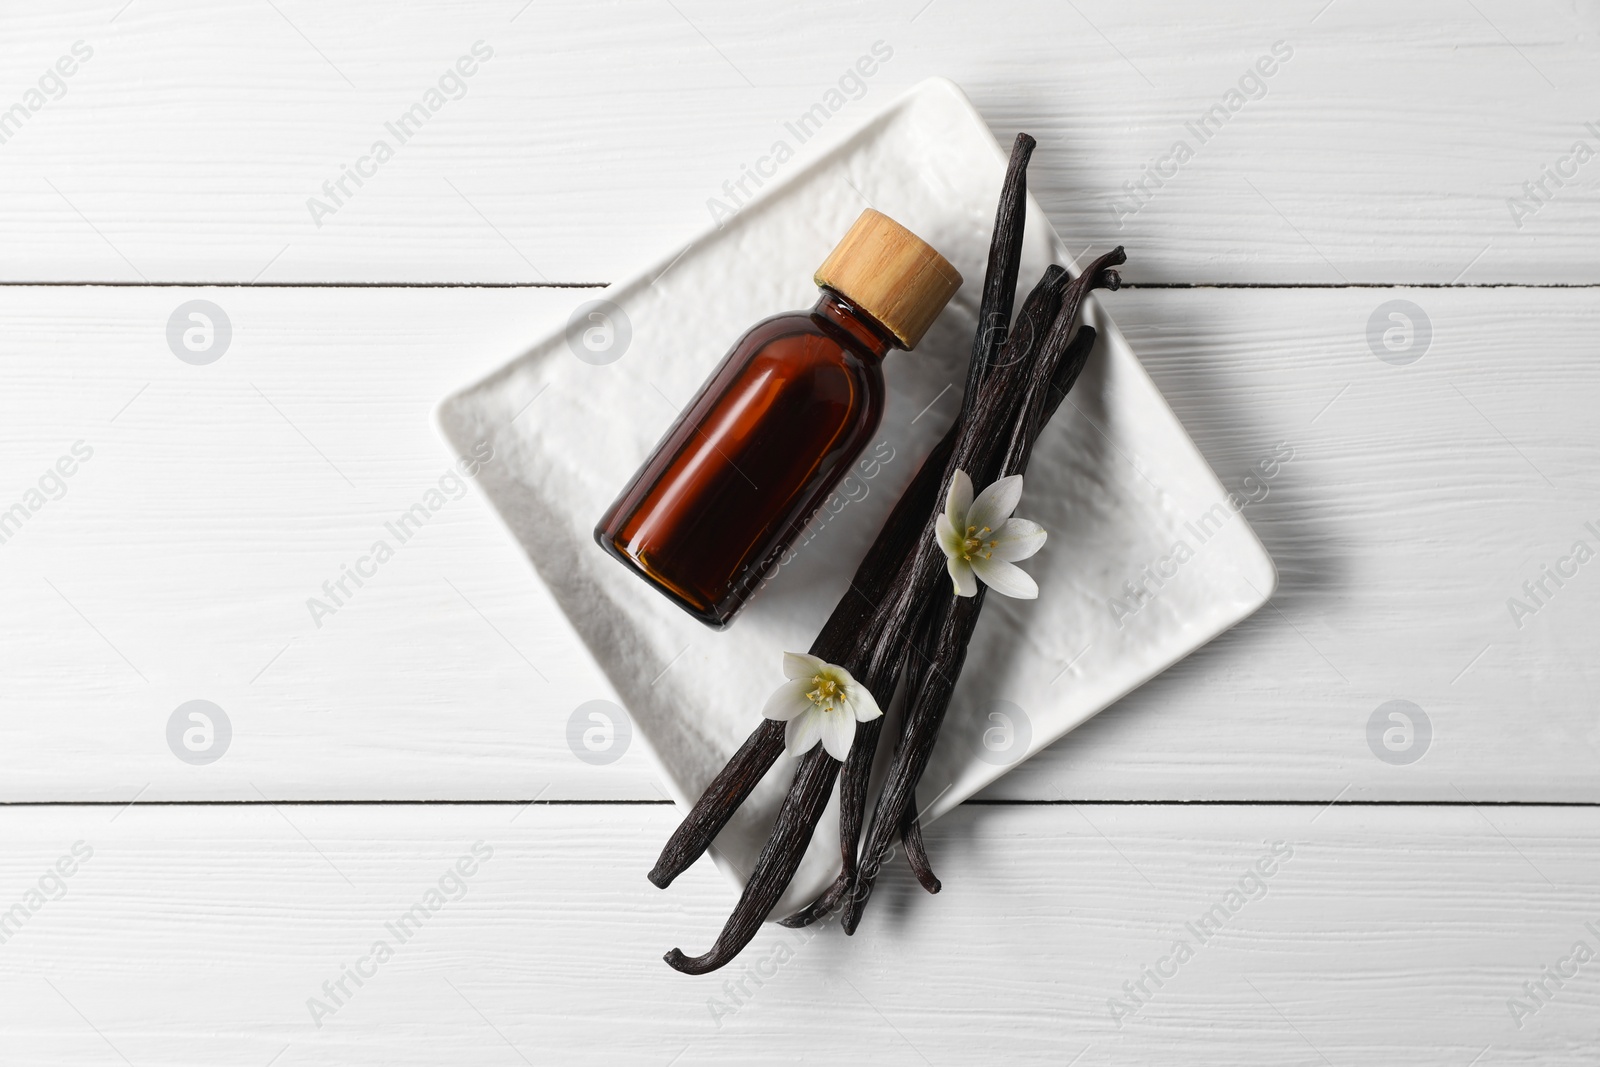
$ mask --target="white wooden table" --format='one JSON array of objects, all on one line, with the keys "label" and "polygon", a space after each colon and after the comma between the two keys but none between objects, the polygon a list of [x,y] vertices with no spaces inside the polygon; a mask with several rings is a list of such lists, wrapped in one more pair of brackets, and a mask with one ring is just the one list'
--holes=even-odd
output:
[{"label": "white wooden table", "polygon": [[[921,0],[874,6],[643,0],[607,3],[110,0],[6,6],[0,23],[0,520],[0,935],[0,1062],[22,1064],[844,1063],[1593,1064],[1600,997],[1600,627],[1600,341],[1600,9],[1589,3],[1294,1],[1285,5]],[[877,44],[890,54],[795,157],[803,161],[927,75],[961,83],[1004,141],[1023,128],[1040,139],[1031,185],[1073,245],[1128,246],[1132,287],[1105,300],[1204,453],[1230,487],[1284,442],[1294,455],[1247,513],[1283,574],[1273,604],[929,829],[945,892],[931,899],[895,870],[856,937],[765,930],[733,968],[697,981],[663,966],[664,949],[709,945],[732,898],[705,862],[663,894],[642,877],[674,821],[637,746],[604,766],[577,759],[565,727],[578,704],[616,697],[481,497],[456,499],[321,626],[305,604],[447,470],[431,406],[626,273],[707,225],[714,199]],[[190,763],[169,747],[169,719],[192,699],[219,706],[231,731],[220,759]],[[220,307],[231,332],[178,359],[168,320],[195,299]],[[447,899],[403,944],[385,930],[433,889]],[[387,129],[433,89],[438,105],[401,143]],[[1414,731],[1379,741],[1390,701],[1408,701]]]}]

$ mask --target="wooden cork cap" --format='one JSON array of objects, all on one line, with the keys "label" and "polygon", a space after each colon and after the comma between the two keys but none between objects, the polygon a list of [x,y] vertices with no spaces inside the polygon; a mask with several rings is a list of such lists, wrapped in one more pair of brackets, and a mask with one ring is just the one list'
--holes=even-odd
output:
[{"label": "wooden cork cap", "polygon": [[814,275],[816,284],[835,290],[886,327],[906,349],[914,348],[962,283],[962,277],[944,257],[909,230],[876,210],[866,209]]}]

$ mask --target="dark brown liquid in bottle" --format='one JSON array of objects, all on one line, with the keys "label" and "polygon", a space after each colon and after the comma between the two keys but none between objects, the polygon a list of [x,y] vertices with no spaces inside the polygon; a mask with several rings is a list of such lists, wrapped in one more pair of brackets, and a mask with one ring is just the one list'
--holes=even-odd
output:
[{"label": "dark brown liquid in bottle", "polygon": [[725,627],[850,466],[878,425],[883,403],[882,356],[896,343],[884,327],[829,289],[812,310],[769,317],[750,330],[732,350],[595,528],[596,542],[691,613],[713,627]]}]

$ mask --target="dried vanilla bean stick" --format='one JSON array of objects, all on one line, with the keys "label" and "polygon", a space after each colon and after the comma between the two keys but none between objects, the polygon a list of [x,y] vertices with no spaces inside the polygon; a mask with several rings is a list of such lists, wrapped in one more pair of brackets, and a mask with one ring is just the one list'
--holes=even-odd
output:
[{"label": "dried vanilla bean stick", "polygon": [[675,878],[697,860],[784,750],[786,723],[776,720],[764,719],[707,787],[669,839],[648,878],[659,888],[667,888]]},{"label": "dried vanilla bean stick", "polygon": [[[860,725],[841,779],[840,825],[842,870],[835,882],[819,899],[782,922],[795,927],[808,925],[832,910],[856,876],[858,843],[864,821],[867,785],[880,736],[881,720]],[[991,362],[1007,366],[1026,362],[1057,316],[1069,276],[1063,268],[1051,264],[1028,295],[1013,327]],[[894,512],[898,518],[902,507],[921,517],[919,543],[931,540],[943,488],[948,480],[948,460],[964,422],[959,419],[926,461]],[[871,632],[880,633],[884,654],[904,659],[903,644],[909,640],[919,605],[938,594],[941,585],[925,576],[918,578],[917,559],[908,545],[901,577],[893,587],[918,598],[909,610],[897,615],[903,622],[897,627],[881,618],[870,620]],[[979,396],[979,387],[970,387],[963,410]],[[882,707],[887,707],[892,693],[873,692]],[[915,861],[908,846],[908,859]]]},{"label": "dried vanilla bean stick", "polygon": [[[970,417],[960,421],[958,438],[939,484],[942,491],[958,468],[969,472],[980,485],[989,481],[1010,427],[1021,412],[1022,390],[1034,365],[1047,356],[1052,369],[1067,340],[1053,325],[1045,329],[1043,320],[1025,305],[1024,313],[998,353],[992,372],[979,386],[979,398]],[[933,580],[945,570],[944,556],[934,536],[939,509],[935,506],[923,520],[923,534],[914,542],[888,595],[868,621],[867,633],[876,634],[877,655],[887,648],[901,648],[907,634],[912,632],[922,611],[936,591],[946,587]],[[1053,299],[1065,272],[1052,264],[1028,300],[1038,296],[1041,302]],[[1058,324],[1064,315],[1074,319],[1081,294],[1074,296],[1078,282],[1068,283],[1053,321]],[[1038,355],[1029,355],[1037,345]]]},{"label": "dried vanilla bean stick", "polygon": [[986,269],[984,290],[980,302],[978,325],[969,362],[962,416],[969,413],[979,385],[1008,335],[1018,281],[1027,202],[1026,169],[1037,142],[1030,135],[1019,133],[1014,142],[999,200]]},{"label": "dried vanilla bean stick", "polygon": [[[909,806],[931,754],[988,587],[980,585],[974,597],[955,597],[948,585],[930,608],[908,661],[906,726],[880,797],[862,854],[857,882],[846,897],[843,925],[848,934],[856,929],[882,862]],[[1085,346],[1071,364],[1063,362],[1082,299],[1094,288],[1120,284],[1113,267],[1127,258],[1120,247],[1098,259],[1069,286],[1056,320],[1039,346],[1038,356],[1013,374],[1016,365],[1000,368],[983,386],[984,393],[972,421],[977,431],[959,442],[946,476],[958,469],[967,470],[977,485],[986,485],[999,477],[1024,470],[1060,368],[1072,368],[1065,387],[1070,388],[1089,353]],[[1020,432],[1004,432],[1006,426],[1021,427]]]},{"label": "dried vanilla bean stick", "polygon": [[[1086,325],[1079,328],[1063,356],[1048,390],[1043,408],[1033,429],[1034,440],[1069,392],[1086,363],[1097,337],[1096,329]],[[934,873],[923,842],[920,821],[913,791],[913,799],[902,820],[901,836],[909,864],[922,887],[930,893],[937,894],[943,886]]]},{"label": "dried vanilla bean stick", "polygon": [[[1085,325],[1074,335],[1053,380],[1033,433],[1035,439],[1068,393],[1086,362],[1097,337],[1095,328]],[[913,799],[902,820],[901,837],[909,864],[920,885],[932,895],[940,892],[942,884],[933,871],[923,840],[919,814],[913,791]],[[855,834],[859,834],[861,817],[857,812]],[[853,882],[855,863],[847,864]],[[842,898],[846,885],[841,887],[835,897]],[[785,919],[785,925],[805,925],[792,923]],[[835,904],[831,902],[826,906],[829,911]],[[856,840],[852,837],[852,848]]]},{"label": "dried vanilla bean stick", "polygon": [[[979,312],[979,323],[969,363],[961,413],[945,438],[959,436],[959,427],[968,419],[979,394],[979,385],[1009,340],[1008,324],[1013,310],[1027,204],[1026,170],[1036,142],[1030,135],[1019,133],[1014,143],[1001,190]],[[858,612],[853,618],[840,615],[846,606],[843,599],[823,631],[826,636],[836,624],[847,629],[839,635],[846,645],[859,645],[863,633],[877,633],[892,646],[904,641],[910,629],[906,625],[887,633],[880,628],[890,619],[904,615],[908,601],[926,595],[925,590],[907,583],[908,569],[894,570],[893,560],[902,559],[926,538],[916,537],[908,544],[898,543],[896,552],[876,553],[877,544],[857,572],[859,578],[871,564],[885,572],[881,590],[854,598],[852,603]],[[924,524],[931,531],[934,521],[924,509],[905,507],[912,502],[909,488],[895,509],[885,529],[905,518],[907,528]],[[950,445],[942,440],[920,470],[914,486],[920,486],[924,471],[937,468],[934,457],[943,456],[947,467]],[[1066,281],[1065,272],[1052,264],[1034,291],[1052,292],[1054,280]],[[1032,323],[1045,328],[1053,319],[1053,310],[1047,318],[1036,308]],[[936,483],[931,491],[935,504],[944,486]],[[865,588],[859,580],[852,587],[856,592]],[[822,652],[812,652],[834,663]],[[893,598],[882,595],[893,590]]]},{"label": "dried vanilla bean stick", "polygon": [[840,777],[840,834],[843,869],[826,891],[808,906],[779,921],[782,925],[793,928],[805,927],[833,911],[854,879],[856,853],[864,818],[868,780],[883,721],[882,717],[864,723],[858,723],[854,741]]},{"label": "dried vanilla bean stick", "polygon": [[[943,440],[924,464],[928,482],[913,481],[858,568],[851,584],[810,649],[811,654],[855,670],[846,660],[846,650],[860,642],[863,630],[898,574],[892,561],[904,558],[915,539],[922,534],[922,521],[929,511],[917,489],[924,489],[931,503],[938,501],[939,479],[953,443],[954,426],[948,444]],[[963,405],[963,417],[975,399],[983,371],[1005,338],[1005,324],[1010,321],[1019,267],[1027,200],[1026,169],[1036,141],[1020,132],[1014,144],[1000,196]],[[784,724],[764,719],[704,792],[669,840],[648,877],[657,887],[665,888],[703,853],[783,751]],[[846,866],[852,868],[865,805],[866,774],[870,773],[880,723],[864,733],[859,727],[856,745],[865,750],[864,771],[847,777],[848,788],[860,790],[860,798],[847,810],[854,811],[854,830],[849,835]],[[893,692],[878,694],[873,695],[886,707]],[[841,838],[844,845],[845,828],[841,819]]]},{"label": "dried vanilla bean stick", "polygon": [[[809,905],[778,922],[791,929],[806,927],[835,911],[855,881],[857,870],[856,858],[865,810],[867,787],[872,763],[884,718],[858,725],[856,738],[840,778],[840,817],[843,860],[841,872],[827,890]],[[908,862],[919,881],[931,893],[937,893],[941,887],[928,862],[915,813],[911,813],[902,828],[902,838],[906,846]],[[863,730],[872,729],[872,734],[864,738]]]},{"label": "dried vanilla bean stick", "polygon": [[[856,641],[865,633],[875,643],[869,657],[898,659],[932,590],[925,579],[934,569],[943,570],[943,555],[933,536],[938,510],[937,506],[921,517],[920,532],[902,554],[903,561],[886,594],[856,630]],[[1023,378],[1017,367],[1027,362],[1019,357],[1031,348],[1035,338],[1054,319],[1043,315],[1050,303],[1035,303],[1031,309],[1027,302],[1016,328],[1002,338],[997,333],[984,343],[986,366],[975,371],[969,366],[969,388],[954,431],[957,439],[935,493],[942,493],[955,466],[961,466],[962,450],[973,448],[973,422],[977,417],[975,405],[993,389],[986,371],[994,369],[993,379],[1015,383]],[[1025,201],[1024,171],[1033,140],[1019,134],[1002,197],[1002,216],[1020,229]],[[1051,302],[1061,297],[1057,290],[1067,274],[1053,264],[1030,294],[1029,301]],[[1011,291],[996,291],[994,306],[1009,309],[1014,299],[1015,267],[1009,269],[1013,281]],[[991,342],[999,346],[990,360],[988,346]],[[1014,239],[1020,249],[1020,232]]]},{"label": "dried vanilla bean stick", "polygon": [[[918,639],[907,684],[912,694],[906,708],[906,729],[875,810],[862,854],[858,877],[846,896],[842,925],[848,935],[855,932],[892,839],[892,833],[914,801],[915,786],[930,756],[954,680],[964,663],[967,643],[957,638],[971,634],[988,589],[980,584],[974,596],[962,599],[946,592],[953,605],[933,607],[925,618],[926,624]],[[935,661],[934,653],[945,652]]]},{"label": "dried vanilla bean stick", "polygon": [[1094,326],[1082,325],[1077,331],[1052,380],[1048,394],[1049,398],[1034,433],[1036,438],[1064,400],[1087,362],[1098,336]]}]

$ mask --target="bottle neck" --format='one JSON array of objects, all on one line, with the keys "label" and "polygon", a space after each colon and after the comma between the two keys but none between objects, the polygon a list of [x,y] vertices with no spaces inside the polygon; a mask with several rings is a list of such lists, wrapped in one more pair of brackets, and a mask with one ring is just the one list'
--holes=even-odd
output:
[{"label": "bottle neck", "polygon": [[887,328],[865,311],[834,290],[824,287],[812,313],[826,320],[837,327],[851,339],[853,347],[875,359],[882,359],[891,348],[905,348]]}]

